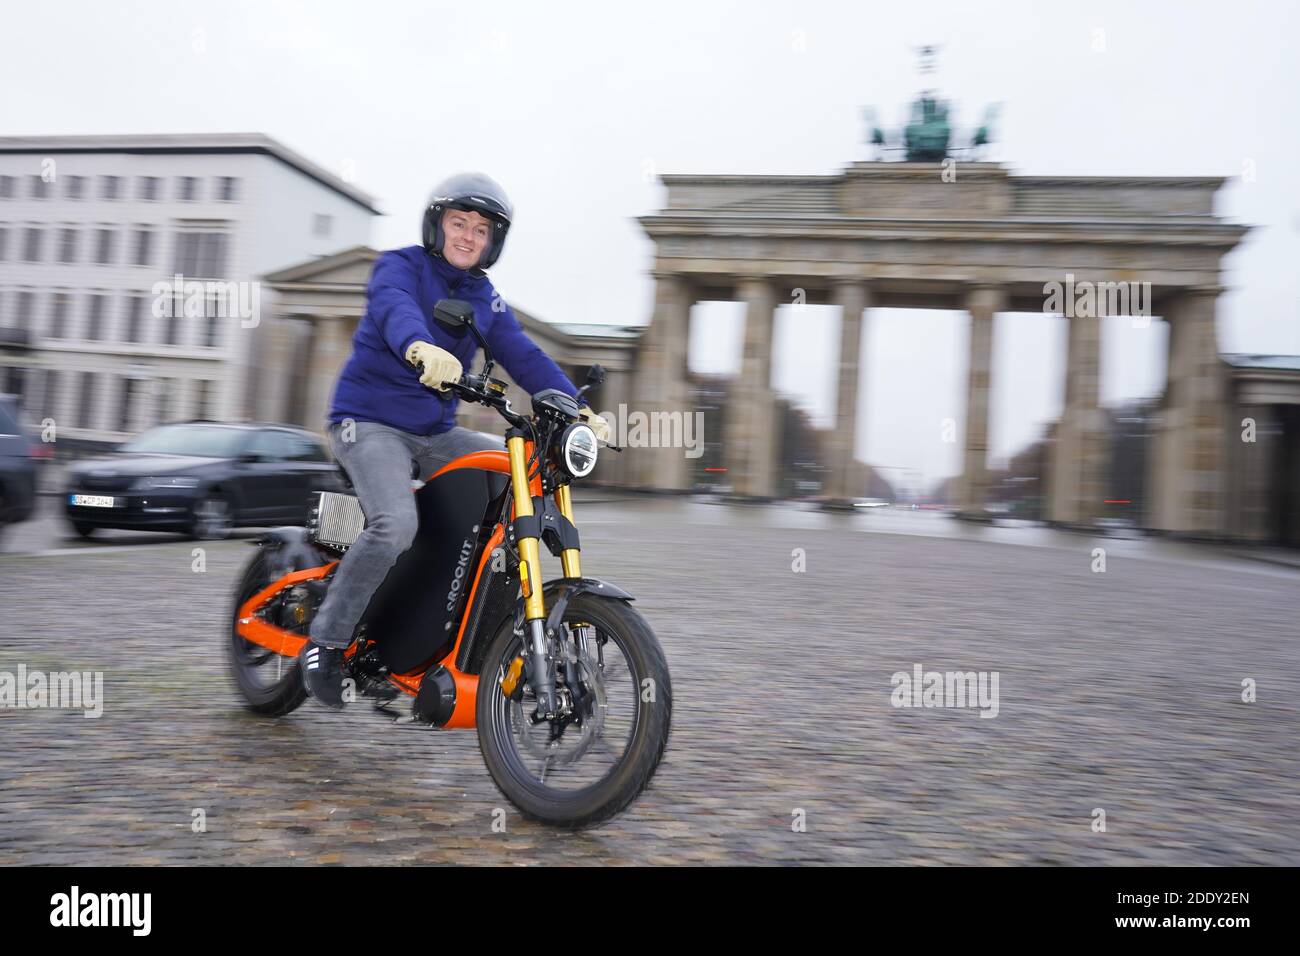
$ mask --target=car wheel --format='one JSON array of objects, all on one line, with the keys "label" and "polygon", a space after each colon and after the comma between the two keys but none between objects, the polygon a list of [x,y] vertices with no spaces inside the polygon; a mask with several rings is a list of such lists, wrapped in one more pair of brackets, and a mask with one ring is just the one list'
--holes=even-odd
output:
[{"label": "car wheel", "polygon": [[202,498],[193,506],[190,531],[192,537],[203,540],[219,540],[229,536],[232,525],[232,517],[229,502],[219,494],[209,494]]}]

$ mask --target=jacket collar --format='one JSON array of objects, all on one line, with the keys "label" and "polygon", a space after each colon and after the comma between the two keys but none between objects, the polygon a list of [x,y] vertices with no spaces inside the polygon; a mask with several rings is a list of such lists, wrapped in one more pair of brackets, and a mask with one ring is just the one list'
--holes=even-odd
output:
[{"label": "jacket collar", "polygon": [[474,269],[467,270],[456,267],[440,256],[425,252],[435,273],[443,278],[451,292],[469,292],[478,290],[485,279],[485,274],[482,270]]}]

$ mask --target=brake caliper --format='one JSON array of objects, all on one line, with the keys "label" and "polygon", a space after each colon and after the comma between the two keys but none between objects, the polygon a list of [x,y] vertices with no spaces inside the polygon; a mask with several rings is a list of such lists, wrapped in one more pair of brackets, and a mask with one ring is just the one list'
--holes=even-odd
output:
[{"label": "brake caliper", "polygon": [[517,655],[511,662],[505,671],[500,681],[500,685],[504,695],[508,698],[513,699],[519,686],[524,664],[523,655]]}]

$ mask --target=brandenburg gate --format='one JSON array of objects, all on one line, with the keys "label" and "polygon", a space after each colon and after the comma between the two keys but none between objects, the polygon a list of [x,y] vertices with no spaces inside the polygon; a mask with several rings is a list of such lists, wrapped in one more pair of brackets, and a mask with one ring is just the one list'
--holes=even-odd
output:
[{"label": "brandenburg gate", "polygon": [[[977,518],[985,507],[992,352],[997,312],[1029,312],[1066,317],[1069,323],[1065,402],[1048,468],[1047,517],[1064,525],[1087,525],[1103,511],[1108,451],[1099,401],[1101,319],[1050,303],[1046,290],[1054,283],[1116,284],[1146,290],[1151,325],[1168,324],[1167,388],[1150,461],[1148,523],[1159,531],[1212,536],[1222,531],[1228,429],[1224,374],[1217,347],[1215,321],[1222,260],[1247,230],[1216,217],[1212,204],[1223,178],[1016,176],[1003,164],[944,160],[857,162],[830,176],[664,176],[666,207],[639,220],[654,244],[654,313],[640,345],[634,389],[635,407],[649,411],[689,410],[687,355],[690,309],[698,301],[732,300],[745,303],[743,358],[720,437],[735,493],[762,498],[775,495],[777,442],[771,377],[774,310],[786,303],[833,304],[843,310],[830,492],[845,498],[855,493],[843,483],[855,450],[860,335],[870,308],[961,309],[969,315],[969,347],[959,512]],[[667,489],[687,488],[689,463],[679,449],[639,449],[637,484]]]}]

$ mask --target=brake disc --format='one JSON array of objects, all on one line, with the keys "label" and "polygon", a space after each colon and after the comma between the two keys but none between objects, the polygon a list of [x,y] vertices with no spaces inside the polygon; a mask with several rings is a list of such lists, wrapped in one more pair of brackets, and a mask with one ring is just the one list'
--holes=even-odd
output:
[{"label": "brake disc", "polygon": [[[568,765],[580,760],[602,735],[607,707],[607,697],[604,681],[599,668],[587,653],[580,653],[574,656],[580,672],[579,678],[595,701],[589,714],[583,716],[581,726],[574,721],[565,725],[558,737],[550,737],[555,722],[547,720],[534,724],[525,714],[537,704],[530,687],[524,691],[523,699],[511,703],[510,709],[512,730],[516,738],[530,755],[549,762],[553,765]],[[572,702],[572,690],[564,687],[566,697]],[[576,740],[573,736],[575,726],[578,732]],[[537,733],[545,728],[545,735]]]}]

